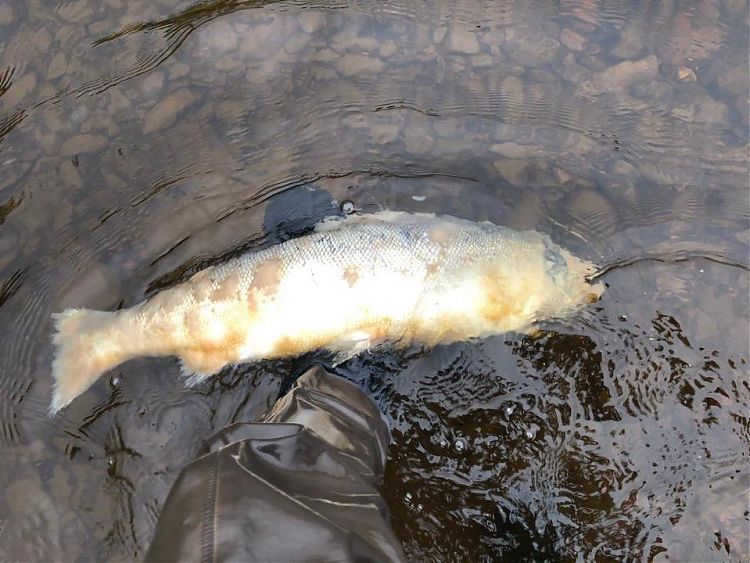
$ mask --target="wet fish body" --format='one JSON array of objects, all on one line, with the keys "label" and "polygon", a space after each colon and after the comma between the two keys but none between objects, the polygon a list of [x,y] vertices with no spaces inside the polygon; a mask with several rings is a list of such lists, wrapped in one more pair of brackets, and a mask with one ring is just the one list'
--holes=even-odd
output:
[{"label": "wet fish body", "polygon": [[53,414],[87,389],[101,374],[127,360],[139,356],[177,356],[190,385],[200,381],[229,364],[293,356],[317,349],[330,350],[340,361],[386,341],[402,347],[416,341],[431,346],[511,331],[528,331],[536,320],[566,315],[601,295],[602,285],[590,285],[585,278],[595,267],[554,244],[546,235],[530,231],[520,232],[486,223],[476,223],[451,217],[397,212],[383,212],[324,221],[311,234],[202,270],[185,282],[129,309],[113,312],[70,309],[55,315],[54,395],[50,409]]}]

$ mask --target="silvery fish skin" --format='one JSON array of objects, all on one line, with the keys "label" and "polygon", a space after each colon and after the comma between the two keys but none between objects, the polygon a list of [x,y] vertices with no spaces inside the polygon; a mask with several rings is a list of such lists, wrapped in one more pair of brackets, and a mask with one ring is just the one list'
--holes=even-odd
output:
[{"label": "silvery fish skin", "polygon": [[202,270],[187,281],[129,309],[112,312],[70,309],[54,316],[56,355],[52,366],[55,385],[50,411],[55,413],[88,388],[104,372],[134,357],[177,355],[189,384],[200,381],[229,364],[293,356],[317,349],[328,349],[340,361],[386,341],[402,347],[416,342],[431,346],[512,331],[529,331],[536,320],[561,317],[600,297],[604,286],[589,284],[585,279],[596,267],[554,244],[546,235],[530,231],[519,232],[485,222],[477,223],[446,216],[386,211],[369,215],[355,215],[320,223],[312,234]]}]

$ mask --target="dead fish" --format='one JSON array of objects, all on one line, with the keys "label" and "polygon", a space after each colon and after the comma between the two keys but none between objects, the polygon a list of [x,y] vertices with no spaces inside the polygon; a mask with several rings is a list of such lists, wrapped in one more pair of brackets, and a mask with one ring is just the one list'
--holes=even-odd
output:
[{"label": "dead fish", "polygon": [[416,342],[431,346],[512,331],[531,331],[536,320],[560,318],[599,298],[604,286],[587,282],[585,278],[596,270],[594,264],[578,258],[552,242],[548,236],[532,231],[520,232],[486,222],[478,223],[447,216],[386,211],[322,221],[313,233],[202,270],[185,282],[128,309],[112,312],[72,309],[54,315],[56,354],[53,363],[54,393],[49,412],[55,413],[87,389],[105,371],[138,356],[178,356],[187,384],[195,384],[228,365],[256,360],[288,357],[319,349],[331,351],[338,363],[386,341],[402,347]]}]

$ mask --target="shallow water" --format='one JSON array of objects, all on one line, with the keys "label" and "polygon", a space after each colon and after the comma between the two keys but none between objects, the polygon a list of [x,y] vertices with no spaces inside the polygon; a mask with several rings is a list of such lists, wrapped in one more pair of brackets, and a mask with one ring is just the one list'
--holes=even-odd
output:
[{"label": "shallow water", "polygon": [[217,260],[297,235],[348,199],[367,212],[384,208],[442,213],[549,233],[558,243],[601,265],[608,288],[601,301],[568,323],[547,323],[535,339],[515,334],[398,355],[384,350],[353,359],[339,370],[364,386],[385,412],[395,433],[383,487],[400,540],[412,560],[748,560],[750,470],[750,386],[748,375],[748,14],[746,2],[565,2],[528,5],[522,2],[216,2],[79,0],[43,7],[19,1],[0,5],[0,537],[0,560],[127,560],[142,557],[170,484],[207,437],[230,421],[253,419],[275,400],[281,378],[296,362],[238,366],[195,389],[183,388],[174,359],[137,359],[114,370],[57,417],[50,419],[50,313],[72,306],[112,309],[129,306]]}]

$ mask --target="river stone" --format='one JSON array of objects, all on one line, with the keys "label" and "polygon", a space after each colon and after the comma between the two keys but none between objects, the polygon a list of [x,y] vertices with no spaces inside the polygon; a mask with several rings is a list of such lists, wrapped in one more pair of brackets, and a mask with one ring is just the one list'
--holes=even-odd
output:
[{"label": "river stone", "polygon": [[71,157],[75,155],[96,152],[103,148],[107,143],[107,139],[103,136],[91,134],[79,134],[67,139],[62,145],[60,149],[60,154],[65,157]]},{"label": "river stone", "polygon": [[141,89],[143,93],[150,97],[156,97],[161,92],[164,82],[164,76],[162,72],[157,70],[149,73],[143,80],[141,84]]},{"label": "river stone", "polygon": [[474,33],[468,31],[460,27],[452,27],[448,33],[448,47],[451,52],[466,54],[476,54],[480,52],[479,43]]},{"label": "river stone", "polygon": [[414,123],[414,119],[404,127],[404,141],[407,152],[414,154],[424,154],[428,152],[434,141],[434,136],[427,130],[425,122]]},{"label": "river stone", "polygon": [[501,57],[499,56],[493,56],[485,53],[481,53],[471,57],[470,61],[472,66],[476,68],[484,68],[491,67],[497,64]]},{"label": "river stone", "polygon": [[322,29],[326,26],[326,17],[323,13],[314,11],[304,10],[298,17],[299,26],[305,33],[312,34]]},{"label": "river stone", "polygon": [[65,73],[67,65],[66,64],[66,59],[64,53],[58,52],[52,59],[49,65],[47,75],[49,80],[53,80],[61,76]]},{"label": "river stone", "polygon": [[391,41],[387,41],[382,43],[380,47],[379,52],[380,56],[386,58],[390,57],[398,51],[398,47],[395,42]]},{"label": "river stone", "polygon": [[12,86],[3,95],[3,101],[6,107],[11,107],[20,104],[25,97],[35,89],[37,81],[34,72],[29,71],[19,79],[12,82]]},{"label": "river stone", "polygon": [[6,25],[10,23],[13,19],[13,9],[11,5],[7,4],[2,4],[4,5],[0,5],[0,25]]},{"label": "river stone", "polygon": [[620,92],[626,90],[635,80],[654,78],[657,74],[659,67],[658,59],[654,54],[634,61],[625,61],[605,69],[589,80],[580,85],[580,89],[584,94],[595,95],[604,92]]},{"label": "river stone", "polygon": [[348,76],[365,73],[379,73],[383,68],[383,64],[380,59],[362,54],[351,53],[340,57],[337,63],[338,70],[343,74]]},{"label": "river stone", "polygon": [[69,187],[80,187],[82,183],[81,177],[76,168],[70,159],[65,159],[60,166],[60,174],[63,184]]},{"label": "river stone", "polygon": [[585,44],[585,38],[576,32],[567,28],[562,30],[560,34],[560,42],[566,47],[571,50],[576,51],[581,51]]},{"label": "river stone", "polygon": [[190,72],[190,68],[186,63],[179,62],[172,65],[169,69],[169,77],[173,80],[188,75]]},{"label": "river stone", "polygon": [[204,32],[201,36],[201,42],[210,50],[215,54],[220,54],[235,50],[238,42],[238,36],[234,28],[230,23],[223,21],[217,21],[204,28]]},{"label": "river stone", "polygon": [[144,118],[143,131],[148,134],[164,128],[174,123],[179,113],[195,102],[198,97],[188,89],[182,89],[173,93],[158,103],[148,112]]},{"label": "river stone", "polygon": [[542,147],[535,145],[523,145],[512,142],[494,144],[490,148],[491,151],[509,159],[514,159],[529,158],[542,155],[543,153]]},{"label": "river stone", "polygon": [[527,160],[500,159],[493,162],[495,170],[512,185],[517,186],[523,185],[525,177],[525,170],[528,164],[529,164]]}]

